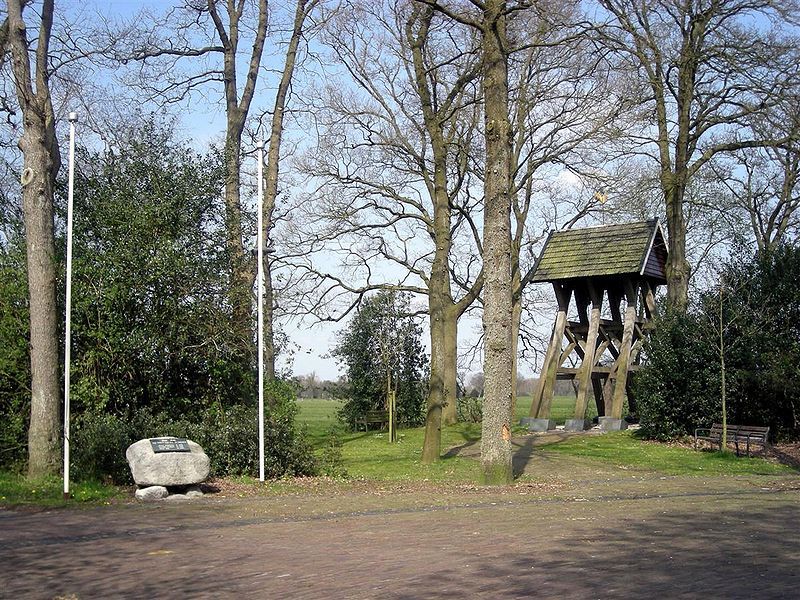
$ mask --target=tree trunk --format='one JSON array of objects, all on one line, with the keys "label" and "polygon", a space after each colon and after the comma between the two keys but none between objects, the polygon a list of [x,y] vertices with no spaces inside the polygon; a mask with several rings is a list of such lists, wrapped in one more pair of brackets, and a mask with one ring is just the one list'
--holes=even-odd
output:
[{"label": "tree trunk", "polygon": [[[277,200],[278,188],[280,152],[287,99],[295,67],[299,43],[302,37],[304,23],[307,16],[319,0],[297,0],[292,34],[286,53],[283,71],[276,95],[270,131],[265,178],[263,213],[263,242],[268,248],[273,222],[273,215]],[[265,302],[264,320],[265,376],[268,381],[275,378],[274,311],[274,290],[271,275],[271,261],[267,252],[264,268]]]},{"label": "tree trunk", "polygon": [[258,0],[258,22],[254,29],[254,40],[241,97],[237,86],[240,20],[243,13],[235,8],[232,2],[227,3],[228,28],[226,29],[218,9],[219,0],[208,0],[207,7],[223,49],[223,83],[226,105],[225,176],[225,194],[227,245],[230,272],[229,293],[233,326],[248,362],[252,359],[253,315],[254,296],[252,292],[256,274],[255,264],[244,252],[240,190],[241,182],[241,142],[245,124],[257,82],[267,25],[267,0]]},{"label": "tree trunk", "polygon": [[445,374],[447,369],[445,345],[445,321],[443,307],[437,305],[440,300],[429,291],[429,317],[431,337],[431,356],[429,386],[426,417],[425,433],[421,461],[425,464],[431,464],[440,458],[442,413],[445,399]]},{"label": "tree trunk", "polygon": [[457,410],[457,350],[458,318],[457,311],[451,306],[445,311],[444,334],[445,362],[444,383],[444,394],[443,421],[444,425],[452,425],[458,421]]},{"label": "tree trunk", "polygon": [[23,201],[26,241],[30,321],[31,390],[31,413],[28,437],[28,477],[35,478],[58,472],[60,448],[59,435],[60,428],[59,421],[61,399],[59,374],[58,319],[56,304],[56,266],[53,227],[53,185],[58,164],[44,142],[47,138],[55,145],[55,137],[46,134],[47,126],[37,118],[25,116],[25,133],[19,145],[24,154],[24,168],[33,171],[33,180],[23,187]]},{"label": "tree trunk", "polygon": [[[455,381],[455,372],[448,360],[447,324],[449,308],[452,304],[450,292],[449,255],[450,244],[449,213],[434,208],[434,227],[436,246],[428,286],[428,303],[429,307],[431,350],[430,381],[426,420],[426,431],[423,449],[423,462],[428,463],[438,459],[440,450],[442,419],[453,419],[449,422],[454,422],[454,412],[450,415],[447,406],[448,400],[455,388],[448,388],[449,380]],[[441,189],[437,196],[445,195]]]},{"label": "tree trunk", "polygon": [[514,252],[516,256],[512,256],[512,261],[516,262],[517,266],[512,277],[512,290],[520,290],[520,294],[514,294],[512,298],[512,345],[511,350],[512,372],[511,395],[512,393],[511,414],[512,421],[516,420],[517,387],[519,342],[521,322],[522,304],[521,295],[521,284],[518,266],[519,257],[518,252]]},{"label": "tree trunk", "polygon": [[254,276],[250,262],[245,255],[242,237],[242,223],[240,197],[241,174],[241,140],[244,124],[237,111],[228,114],[225,151],[225,209],[226,243],[230,267],[229,296],[233,324],[243,348],[251,348],[252,326],[252,288]]},{"label": "tree trunk", "polygon": [[510,173],[511,137],[508,102],[508,79],[504,9],[506,4],[501,0],[487,0],[484,6],[482,39],[483,53],[483,89],[485,100],[486,171],[485,176],[484,239],[484,368],[485,386],[481,449],[483,480],[485,484],[507,484],[513,480],[510,434],[511,404],[511,364],[512,330],[510,199]]},{"label": "tree trunk", "polygon": [[[423,449],[423,462],[431,462],[439,457],[441,438],[441,429],[443,414],[449,417],[446,406],[450,390],[448,390],[448,375],[447,330],[448,308],[453,304],[450,289],[449,257],[450,245],[450,223],[449,202],[446,191],[445,170],[437,167],[434,174],[435,181],[433,225],[433,235],[436,245],[428,285],[428,299],[431,330],[431,371],[425,439]],[[434,152],[436,164],[446,161],[446,157],[439,152]],[[454,371],[451,379],[456,380]]]},{"label": "tree trunk", "polygon": [[[274,293],[271,274],[271,262],[268,256],[264,260],[263,276],[264,280],[263,334],[264,340],[263,346],[264,348],[264,373],[265,381],[269,382],[274,379],[276,375],[275,362],[276,353],[274,341]],[[270,407],[274,407],[274,399],[270,395],[269,402]]]},{"label": "tree trunk", "polygon": [[662,177],[662,185],[666,200],[666,210],[668,234],[668,249],[669,253],[666,268],[668,304],[677,310],[685,311],[688,305],[688,288],[690,272],[689,264],[686,258],[686,223],[683,212],[683,205],[685,186],[674,180],[678,178],[671,174]]},{"label": "tree trunk", "polygon": [[[428,416],[434,422],[426,422],[426,434],[423,455],[432,461],[435,443],[437,459],[441,424],[449,425],[457,422],[456,405],[456,368],[454,340],[457,315],[454,310],[450,284],[449,258],[451,247],[451,199],[448,192],[448,145],[444,137],[443,122],[440,111],[447,112],[436,101],[435,95],[431,92],[428,73],[424,55],[434,11],[431,7],[417,4],[405,24],[405,36],[412,54],[415,89],[420,100],[420,106],[426,130],[429,135],[433,159],[433,178],[426,181],[433,207],[432,218],[428,225],[428,230],[435,244],[435,249],[428,284],[428,299],[431,327],[431,383],[429,391]],[[435,347],[437,356],[435,361],[433,357]],[[433,438],[428,440],[428,431]]]},{"label": "tree trunk", "polygon": [[19,143],[23,156],[23,207],[25,227],[30,320],[31,409],[28,439],[28,477],[35,478],[58,472],[59,459],[59,422],[61,395],[59,374],[58,321],[56,302],[56,272],[53,199],[55,178],[60,166],[60,156],[55,133],[55,120],[49,88],[48,71],[48,50],[53,18],[53,0],[45,0],[41,6],[39,34],[35,57],[35,71],[32,75],[26,28],[22,13],[25,2],[18,0],[8,0],[8,43],[11,51],[13,76],[23,120],[23,133]]},{"label": "tree trunk", "polygon": [[[448,338],[450,324],[452,299],[450,294],[449,253],[450,247],[449,212],[434,209],[434,226],[436,245],[428,287],[428,296],[431,348],[430,379],[422,462],[428,464],[438,459],[440,454],[442,421],[451,418],[455,423],[455,407],[453,402],[451,417],[446,404],[454,398],[455,372],[455,364],[450,364],[450,342]],[[444,189],[439,188],[437,197],[445,195]]]}]

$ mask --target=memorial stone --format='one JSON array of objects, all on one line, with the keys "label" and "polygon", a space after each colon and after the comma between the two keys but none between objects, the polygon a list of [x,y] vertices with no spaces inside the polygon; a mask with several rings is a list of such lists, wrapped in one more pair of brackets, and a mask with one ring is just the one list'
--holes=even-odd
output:
[{"label": "memorial stone", "polygon": [[198,484],[206,480],[209,474],[210,462],[208,457],[200,446],[191,440],[171,437],[141,439],[127,448],[126,455],[135,483],[140,487],[155,486],[182,486]]}]

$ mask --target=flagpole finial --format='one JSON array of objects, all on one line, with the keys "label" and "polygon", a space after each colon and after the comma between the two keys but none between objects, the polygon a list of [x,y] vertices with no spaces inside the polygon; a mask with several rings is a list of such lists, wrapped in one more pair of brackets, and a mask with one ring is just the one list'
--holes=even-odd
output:
[{"label": "flagpole finial", "polygon": [[264,148],[264,141],[262,140],[260,140],[256,142],[256,148],[260,150]]},{"label": "flagpole finial", "polygon": [[76,112],[70,112],[68,116],[68,118],[69,122],[74,123],[78,121],[78,116]]}]

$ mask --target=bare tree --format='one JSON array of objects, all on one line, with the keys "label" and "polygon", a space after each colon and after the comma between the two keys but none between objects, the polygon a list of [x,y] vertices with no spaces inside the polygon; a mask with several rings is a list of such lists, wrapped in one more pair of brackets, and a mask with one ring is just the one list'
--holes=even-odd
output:
[{"label": "bare tree", "polygon": [[796,236],[800,228],[800,146],[797,141],[800,130],[800,116],[798,112],[797,97],[789,96],[763,119],[755,122],[754,126],[764,138],[775,139],[786,138],[785,142],[773,147],[749,148],[738,151],[728,160],[712,163],[715,175],[731,197],[730,205],[739,213],[743,215],[759,253],[769,252],[786,240]]},{"label": "bare tree", "polygon": [[[451,147],[464,141],[455,139],[453,135],[463,132],[448,123],[453,113],[464,100],[466,88],[471,85],[477,74],[477,66],[473,60],[469,60],[443,99],[437,98],[436,87],[441,85],[432,66],[443,59],[429,48],[429,32],[434,16],[433,8],[414,4],[406,25],[405,37],[412,50],[415,88],[419,97],[424,123],[431,142],[434,172],[430,190],[433,207],[432,222],[432,237],[436,243],[428,281],[428,292],[431,338],[431,370],[425,440],[422,458],[423,462],[429,463],[439,458],[441,440],[440,423],[451,424],[456,421],[457,321],[476,296],[482,282],[480,275],[459,302],[454,301],[451,289],[450,265],[452,248],[453,206],[448,188],[448,155]],[[461,156],[455,155],[462,165],[465,157],[463,147]]]},{"label": "bare tree", "polygon": [[[265,46],[274,34],[282,54],[272,109],[257,116],[258,122],[267,121],[268,149],[266,163],[263,232],[265,241],[271,245],[277,199],[280,195],[279,174],[286,117],[296,71],[310,33],[318,25],[311,17],[323,4],[323,0],[296,0],[286,12],[261,0],[184,0],[158,18],[143,12],[136,23],[124,25],[128,40],[126,50],[116,52],[114,58],[119,62],[140,66],[127,72],[126,82],[145,92],[147,98],[166,105],[182,102],[189,98],[201,99],[221,91],[226,116],[225,139],[226,182],[225,191],[227,242],[230,261],[230,296],[233,320],[245,348],[251,348],[253,295],[256,265],[244,242],[250,228],[245,199],[241,197],[243,136],[248,132],[247,122],[254,110],[257,84],[264,76]],[[268,379],[275,376],[275,284],[272,270],[276,257],[267,255],[264,260],[265,282],[265,373]],[[259,135],[256,127],[250,133]]]},{"label": "bare tree", "polygon": [[781,140],[759,138],[746,128],[749,122],[777,101],[786,91],[796,85],[797,61],[787,59],[794,45],[790,40],[781,38],[778,29],[785,16],[796,11],[794,2],[776,3],[771,1],[731,0],[599,0],[610,20],[600,30],[604,44],[629,60],[632,93],[637,90],[651,117],[630,133],[636,145],[631,154],[646,154],[658,164],[669,235],[668,298],[673,306],[686,309],[690,269],[686,254],[686,224],[684,204],[687,185],[703,166],[720,153],[774,144]]},{"label": "bare tree", "polygon": [[508,8],[503,0],[486,0],[481,7],[481,19],[471,22],[479,28],[482,36],[485,145],[486,149],[483,248],[484,270],[484,307],[483,324],[485,340],[484,374],[485,384],[481,448],[483,478],[486,483],[508,483],[513,479],[510,436],[511,425],[512,363],[511,229],[510,218],[512,177],[510,172],[512,151],[508,85],[508,58],[510,51],[506,36]]},{"label": "bare tree", "polygon": [[[279,168],[281,148],[288,97],[296,66],[299,47],[304,35],[306,22],[314,9],[320,4],[322,0],[297,0],[292,30],[287,48],[273,107],[269,136],[264,195],[263,214],[263,239],[269,247],[273,225],[273,219],[279,188]],[[275,378],[274,308],[275,300],[270,256],[264,259],[264,303],[265,307],[264,324],[265,375],[267,380]]]},{"label": "bare tree", "polygon": [[434,0],[418,0],[479,33],[481,40],[481,79],[484,104],[484,132],[485,154],[483,231],[483,259],[484,281],[483,291],[484,371],[485,383],[481,446],[481,458],[484,483],[493,484],[509,483],[513,478],[511,459],[512,345],[511,239],[512,133],[509,104],[509,57],[513,46],[508,37],[508,19],[529,7],[529,2],[508,3],[504,0],[472,0],[470,9],[466,9]]},{"label": "bare tree", "polygon": [[[477,295],[482,280],[471,260],[461,268],[454,264],[454,247],[461,230],[479,256],[480,238],[471,217],[479,200],[470,194],[468,160],[479,113],[475,107],[476,79],[479,68],[473,39],[449,28],[449,23],[427,6],[399,3],[388,7],[354,2],[328,30],[328,42],[338,62],[345,66],[356,91],[348,94],[329,88],[324,104],[315,111],[315,123],[321,134],[319,147],[305,157],[302,168],[320,182],[308,220],[312,224],[316,216],[323,216],[316,238],[328,252],[338,250],[351,276],[339,277],[328,273],[318,287],[314,307],[341,289],[356,297],[336,318],[352,307],[365,292],[378,288],[400,289],[427,297],[431,340],[431,371],[423,462],[439,459],[442,422],[455,422],[457,320]],[[398,282],[386,277],[374,263],[377,257],[396,266],[403,274]],[[309,228],[302,232],[307,242]]]},{"label": "bare tree", "polygon": [[[249,348],[252,328],[252,287],[254,279],[254,265],[244,248],[241,191],[242,138],[258,82],[268,25],[268,0],[257,0],[254,15],[247,12],[250,4],[244,0],[186,0],[179,7],[171,9],[163,19],[147,27],[148,15],[138,15],[136,23],[126,25],[129,49],[116,51],[115,59],[123,63],[137,61],[149,67],[136,71],[136,80],[129,81],[143,89],[151,99],[177,103],[196,92],[200,93],[210,84],[218,82],[222,85],[226,118],[225,143],[225,197],[227,242],[230,264],[230,298],[233,320],[245,345]],[[241,41],[249,32],[250,38],[250,51],[244,70],[244,83],[240,84]],[[187,70],[184,64],[186,60],[194,61],[196,68]]]},{"label": "bare tree", "polygon": [[[533,275],[536,249],[552,228],[569,228],[603,210],[603,203],[597,201],[596,190],[602,187],[603,176],[597,167],[604,161],[603,147],[617,136],[615,125],[618,117],[629,108],[630,102],[616,85],[610,73],[612,67],[605,53],[599,52],[586,32],[580,2],[541,3],[536,9],[523,12],[511,25],[512,48],[520,48],[510,55],[510,103],[512,130],[512,236],[513,364],[512,375],[515,380],[523,295]],[[576,190],[571,189],[565,194],[565,185],[558,181],[565,171],[581,181],[595,186],[572,197]],[[550,212],[547,207],[559,207]]]},{"label": "bare tree", "polygon": [[23,154],[22,191],[26,241],[31,340],[31,413],[28,442],[28,476],[33,478],[57,472],[59,460],[59,427],[60,399],[58,334],[58,320],[56,308],[56,266],[54,236],[54,183],[61,163],[55,128],[55,117],[50,89],[49,47],[53,23],[54,0],[43,0],[39,15],[34,15],[38,36],[30,40],[23,11],[28,3],[23,0],[9,0],[7,7],[8,13],[0,34],[0,49],[3,57],[10,50],[17,99],[23,120],[23,132],[18,145]]}]

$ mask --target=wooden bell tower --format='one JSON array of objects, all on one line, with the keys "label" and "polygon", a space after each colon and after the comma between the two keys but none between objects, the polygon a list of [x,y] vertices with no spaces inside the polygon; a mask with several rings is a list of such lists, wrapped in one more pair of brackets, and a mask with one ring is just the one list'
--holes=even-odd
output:
[{"label": "wooden bell tower", "polygon": [[[667,253],[664,233],[658,219],[643,222],[558,231],[551,233],[540,255],[532,281],[552,283],[558,304],[554,327],[527,421],[531,430],[541,431],[555,427],[550,414],[556,379],[577,379],[577,395],[574,416],[564,427],[568,430],[584,430],[588,425],[586,418],[590,389],[594,397],[602,428],[610,430],[624,428],[623,405],[626,397],[632,405],[635,400],[629,395],[630,373],[638,369],[641,357],[640,352],[655,312],[655,292],[658,286],[666,284],[665,272]],[[578,321],[567,320],[573,301],[577,312]],[[564,367],[571,356],[580,362],[577,368]]]}]

